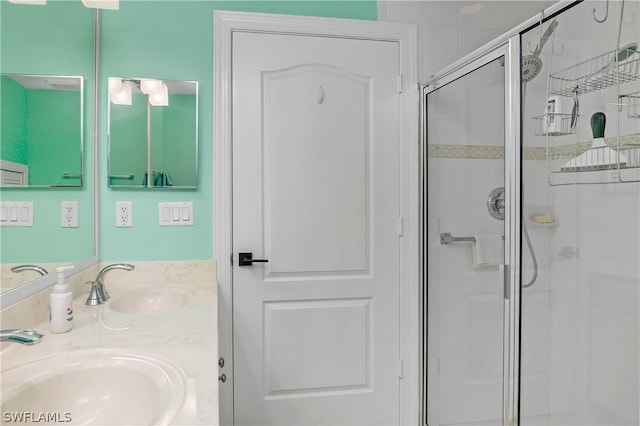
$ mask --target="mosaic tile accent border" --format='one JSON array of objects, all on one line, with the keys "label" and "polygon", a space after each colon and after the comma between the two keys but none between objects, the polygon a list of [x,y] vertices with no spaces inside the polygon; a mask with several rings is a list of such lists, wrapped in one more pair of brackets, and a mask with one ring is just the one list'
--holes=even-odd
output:
[{"label": "mosaic tile accent border", "polygon": [[432,158],[452,158],[475,159],[504,159],[504,148],[500,146],[470,145],[446,145],[428,144],[428,156]]},{"label": "mosaic tile accent border", "polygon": [[523,160],[547,160],[547,149],[542,147],[525,147],[523,150]]},{"label": "mosaic tile accent border", "polygon": [[[462,145],[428,144],[427,154],[429,158],[447,158],[470,159],[504,159],[504,148],[500,146],[474,145]],[[555,155],[568,152],[575,153],[581,153],[586,151],[591,147],[592,141],[550,147],[550,154]],[[523,160],[539,160],[543,161],[547,160],[547,147],[525,147],[523,151]],[[620,137],[620,145],[640,149],[640,133],[635,133]],[[616,147],[618,142],[616,137],[611,138],[605,138],[605,143],[611,147]]]}]

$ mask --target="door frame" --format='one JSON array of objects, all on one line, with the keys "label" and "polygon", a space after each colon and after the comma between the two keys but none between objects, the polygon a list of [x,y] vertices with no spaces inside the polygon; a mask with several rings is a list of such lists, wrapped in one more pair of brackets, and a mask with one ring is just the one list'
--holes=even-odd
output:
[{"label": "door frame", "polygon": [[226,375],[226,383],[219,382],[219,417],[221,425],[233,425],[233,417],[233,274],[231,261],[232,251],[232,106],[232,32],[256,32],[351,38],[395,42],[399,44],[401,77],[399,81],[400,100],[401,156],[400,172],[401,190],[399,197],[401,216],[398,226],[400,241],[400,358],[402,362],[397,366],[400,379],[400,424],[415,425],[420,424],[422,393],[421,379],[422,357],[422,310],[420,222],[421,197],[420,186],[419,94],[417,76],[417,29],[416,25],[385,22],[224,11],[214,11],[214,82],[214,150],[213,221],[215,256],[217,261],[218,317],[218,352],[225,365],[219,368],[219,375]]}]

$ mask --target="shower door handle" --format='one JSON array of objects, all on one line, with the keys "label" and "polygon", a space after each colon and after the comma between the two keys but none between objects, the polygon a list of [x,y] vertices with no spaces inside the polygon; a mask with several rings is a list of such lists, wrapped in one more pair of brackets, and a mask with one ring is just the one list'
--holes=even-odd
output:
[{"label": "shower door handle", "polygon": [[254,259],[253,257],[253,253],[251,252],[240,252],[239,255],[239,266],[252,266],[253,263],[267,263],[269,259]]},{"label": "shower door handle", "polygon": [[503,282],[503,290],[504,298],[505,300],[509,300],[510,296],[509,275],[509,266],[504,264],[499,264],[499,275],[502,276]]}]

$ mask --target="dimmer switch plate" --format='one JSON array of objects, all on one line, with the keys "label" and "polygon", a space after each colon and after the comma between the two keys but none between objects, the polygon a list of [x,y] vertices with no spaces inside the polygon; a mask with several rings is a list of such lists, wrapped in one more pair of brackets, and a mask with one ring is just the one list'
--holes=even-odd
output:
[{"label": "dimmer switch plate", "polygon": [[61,227],[68,228],[73,228],[78,227],[78,201],[61,201]]},{"label": "dimmer switch plate", "polygon": [[132,201],[117,201],[116,204],[116,227],[132,227]]},{"label": "dimmer switch plate", "polygon": [[178,226],[193,225],[193,202],[159,202],[159,226]]},{"label": "dimmer switch plate", "polygon": [[16,226],[29,227],[33,226],[33,202],[4,202],[0,202],[0,226]]}]

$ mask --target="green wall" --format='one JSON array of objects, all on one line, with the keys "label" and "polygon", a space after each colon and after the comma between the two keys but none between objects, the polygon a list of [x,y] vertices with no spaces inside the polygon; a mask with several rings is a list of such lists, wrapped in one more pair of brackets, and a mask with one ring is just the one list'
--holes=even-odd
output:
[{"label": "green wall", "polygon": [[0,106],[0,159],[23,164],[27,164],[26,133],[25,121],[24,119],[27,109],[26,89],[8,76],[0,76]]},{"label": "green wall", "polygon": [[152,169],[170,172],[174,186],[187,186],[192,185],[197,181],[196,172],[197,164],[193,160],[197,158],[196,139],[196,128],[195,124],[196,110],[196,97],[192,95],[170,95],[169,107],[159,107],[158,111],[161,116],[161,137],[158,141],[157,158],[152,158]]},{"label": "green wall", "polygon": [[63,178],[62,173],[77,174],[81,173],[80,166],[81,149],[79,143],[81,139],[80,93],[72,91],[46,90],[27,90],[27,116],[26,125],[27,129],[26,156],[29,167],[29,185],[76,185],[80,183],[80,179],[73,179]]},{"label": "green wall", "polygon": [[[119,11],[101,10],[101,41],[99,109],[99,175],[100,223],[100,261],[207,260],[214,258],[213,245],[213,14],[214,10],[224,10],[373,20],[377,19],[377,2],[373,0],[339,1],[209,1],[179,1],[121,0]],[[2,262],[66,262],[92,255],[93,118],[93,10],[85,8],[79,0],[50,0],[46,6],[19,5],[0,0],[0,71],[4,73],[80,75],[84,77],[84,188],[78,189],[0,190],[1,200],[34,201],[34,228],[0,228]],[[141,189],[110,189],[107,180],[107,80],[109,76],[199,81],[199,119],[198,186],[197,190]],[[158,227],[158,203],[162,201],[193,201],[195,226]],[[80,228],[60,228],[60,201],[80,201]],[[115,228],[115,201],[133,201],[133,228]],[[165,150],[164,157],[177,154]]]},{"label": "green wall", "polygon": [[[196,118],[197,114],[196,95],[169,95],[169,106],[150,106],[151,170],[169,172],[174,186],[196,186],[197,153],[196,144]],[[111,175],[134,175],[134,180],[111,178],[111,186],[142,186],[147,167],[147,95],[137,93],[132,95],[132,105],[110,105],[109,126],[109,169]]]},{"label": "green wall", "polygon": [[[122,261],[209,260],[213,258],[213,126],[213,10],[225,10],[375,20],[377,19],[377,4],[376,0],[339,1],[155,1],[121,0],[119,11],[106,11],[101,12],[100,127],[100,259],[105,262]],[[106,120],[107,78],[111,77],[119,77],[194,80],[199,82],[199,173],[197,190],[176,190],[164,189],[138,190],[107,187],[106,164],[107,158],[106,135],[107,124]],[[192,201],[194,205],[194,226],[158,227],[158,203],[164,201]],[[115,201],[133,201],[133,228],[115,228]]]},{"label": "green wall", "polygon": [[73,181],[63,178],[62,173],[77,174],[81,173],[80,166],[81,149],[79,143],[81,139],[81,93],[76,91],[44,90],[27,89],[7,76],[1,76],[0,81],[1,98],[0,145],[0,159],[29,165],[29,185],[62,185],[79,184],[79,179]]},{"label": "green wall", "polygon": [[[0,73],[65,75],[83,76],[84,82],[84,145],[83,156],[85,181],[83,188],[69,189],[1,189],[0,196],[1,201],[32,201],[34,205],[34,227],[0,227],[0,260],[4,263],[73,262],[93,255],[93,92],[89,88],[93,87],[93,51],[94,11],[84,7],[80,1],[50,1],[44,6],[13,4],[5,0],[0,0]],[[79,201],[79,228],[60,228],[60,201]],[[71,154],[65,151],[65,155],[80,155],[77,149]],[[58,152],[64,152],[64,147],[59,147]]]},{"label": "green wall", "polygon": [[[134,180],[128,180],[115,178],[111,180],[111,185],[142,185],[142,180],[147,167],[147,95],[141,94],[132,94],[132,105],[106,105],[110,108],[110,148],[109,169],[112,175],[134,175]],[[109,131],[105,127],[105,132]]]}]

